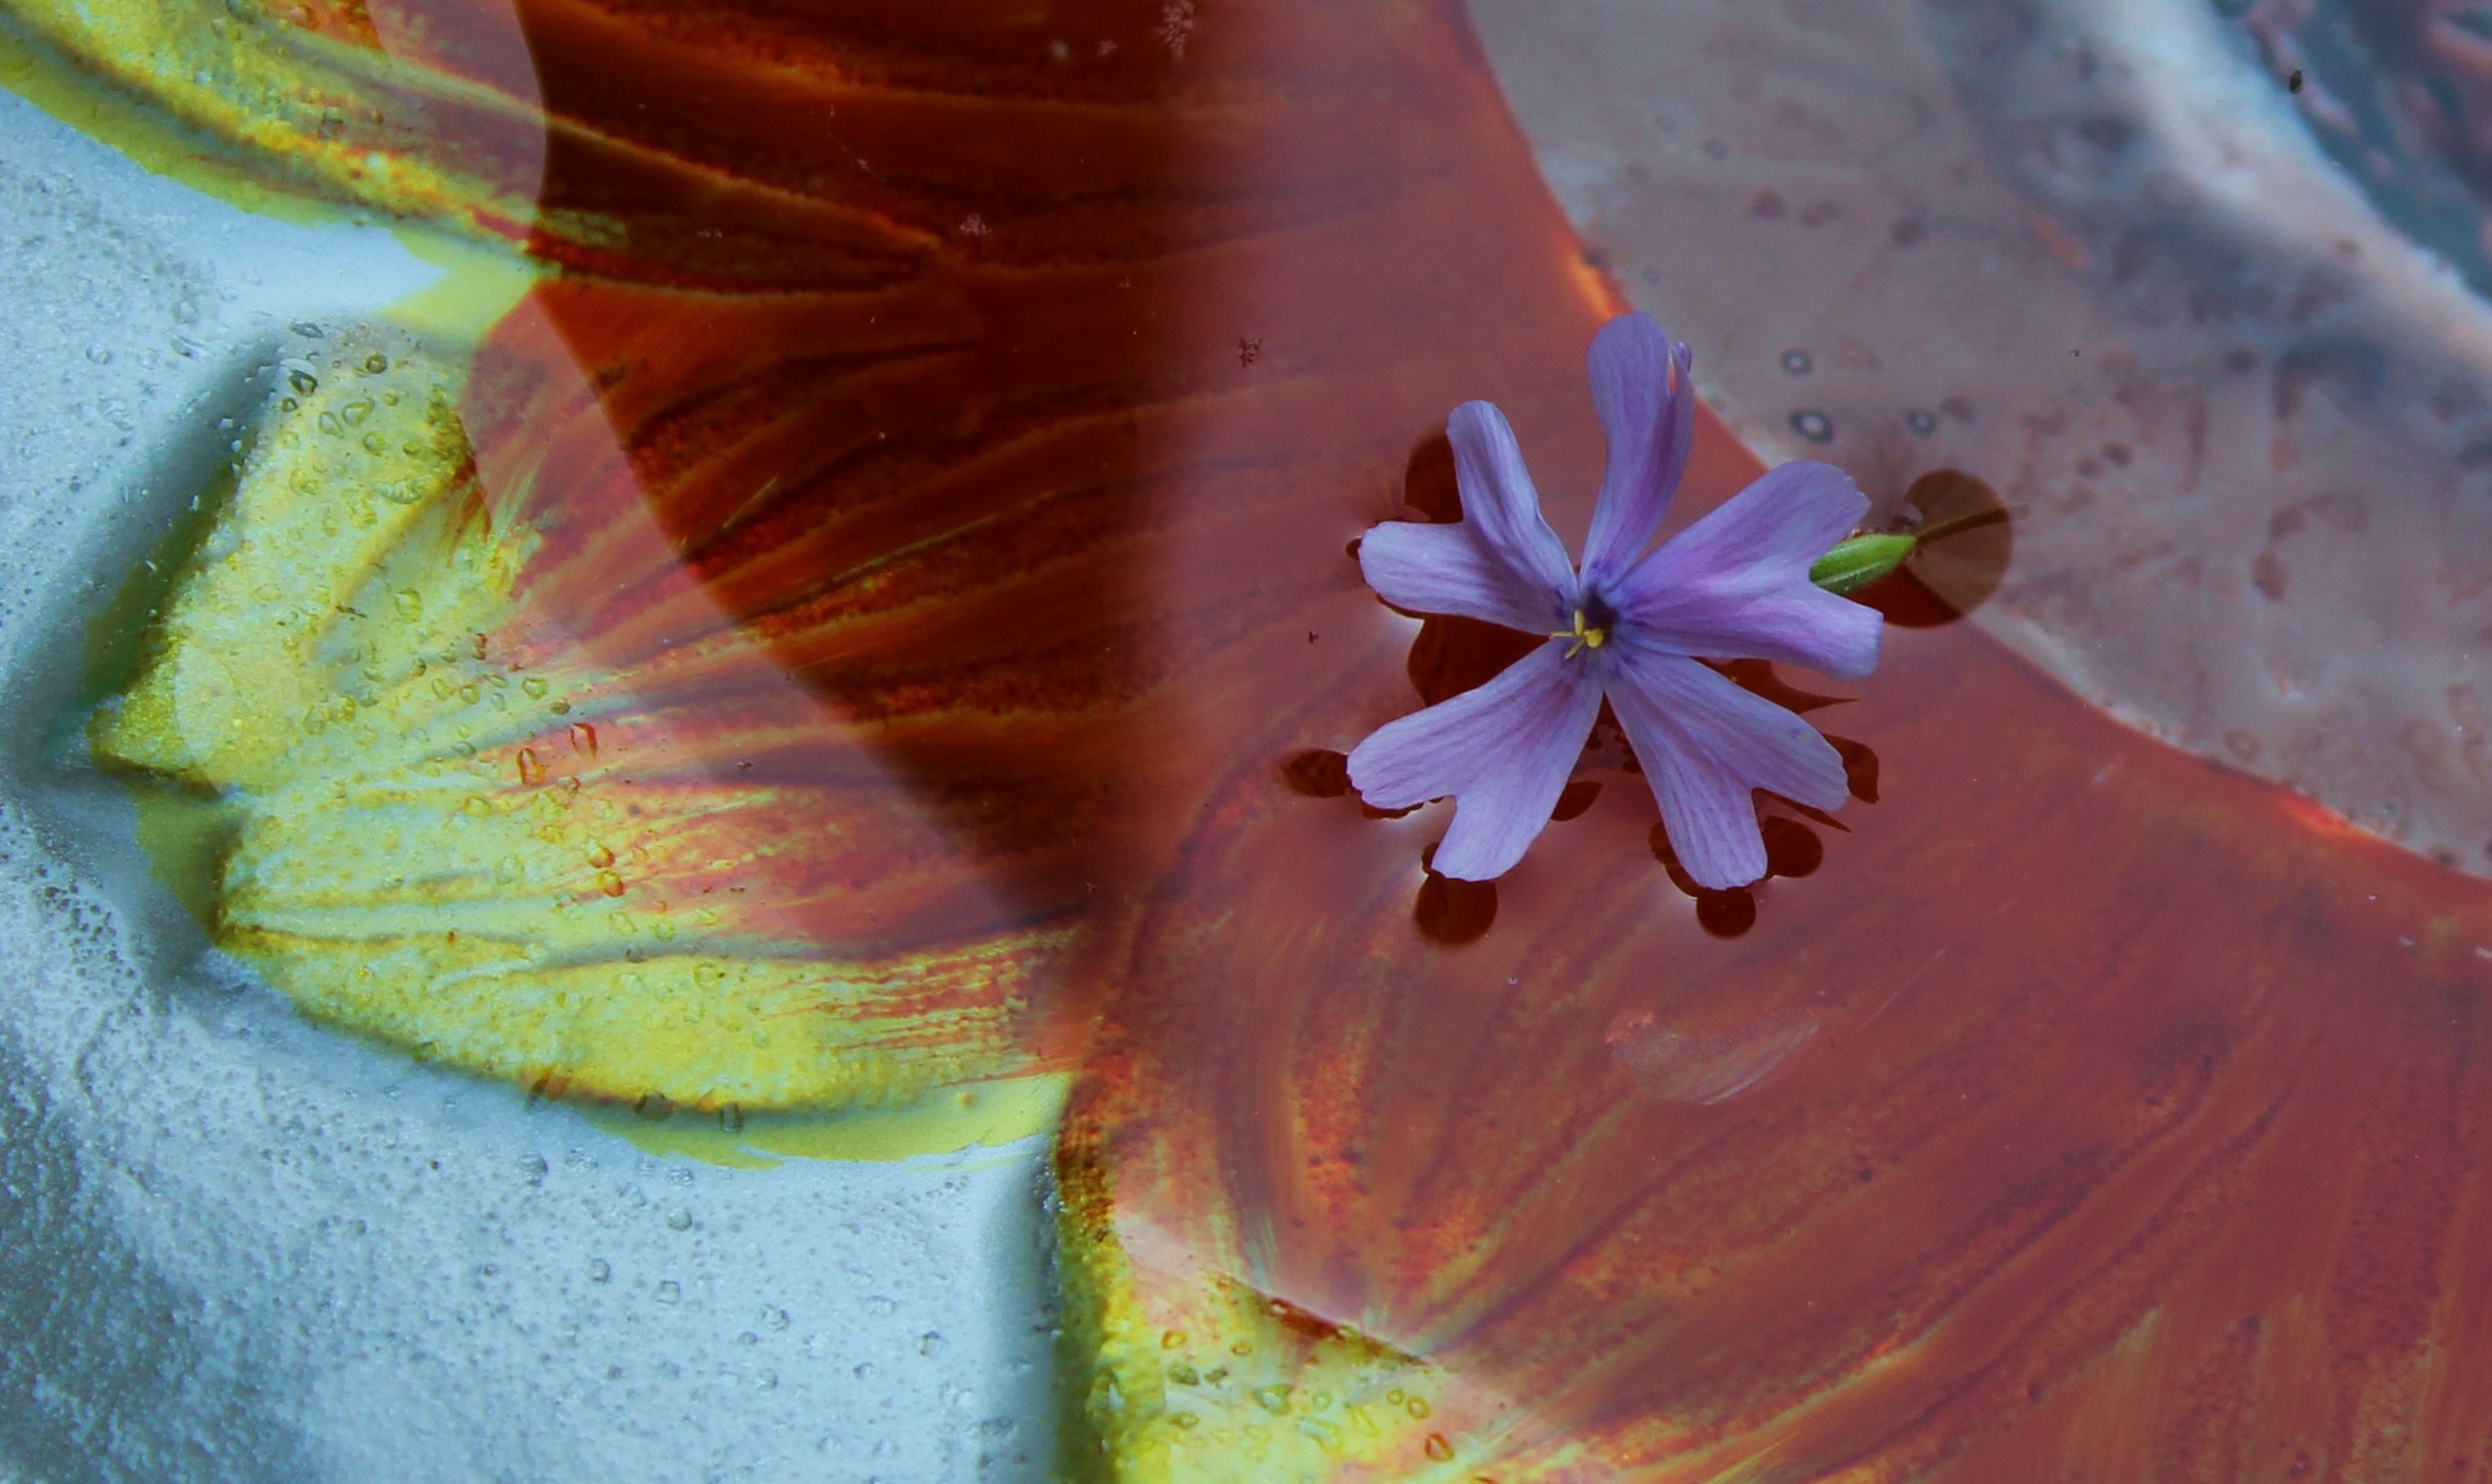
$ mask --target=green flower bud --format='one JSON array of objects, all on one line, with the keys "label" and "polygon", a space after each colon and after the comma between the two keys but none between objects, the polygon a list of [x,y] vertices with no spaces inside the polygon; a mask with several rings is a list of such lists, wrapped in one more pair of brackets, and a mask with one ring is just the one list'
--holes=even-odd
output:
[{"label": "green flower bud", "polygon": [[1811,566],[1809,575],[1812,582],[1839,596],[1849,594],[1891,574],[1916,548],[1916,537],[1902,534],[1869,534],[1852,537],[1831,548]]}]

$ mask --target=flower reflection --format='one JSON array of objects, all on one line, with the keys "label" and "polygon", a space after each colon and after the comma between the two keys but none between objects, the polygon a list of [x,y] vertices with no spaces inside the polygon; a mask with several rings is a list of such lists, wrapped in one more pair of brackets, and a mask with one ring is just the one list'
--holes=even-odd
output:
[{"label": "flower reflection", "polygon": [[1603,327],[1590,351],[1590,380],[1611,449],[1580,574],[1548,525],[1506,419],[1489,403],[1465,403],[1448,422],[1466,518],[1453,526],[1394,521],[1372,529],[1359,548],[1363,573],[1384,599],[1404,610],[1458,615],[1547,638],[1489,683],[1384,727],[1350,754],[1350,777],[1372,806],[1402,809],[1450,794],[1457,809],[1430,869],[1453,880],[1489,880],[1512,868],[1550,818],[1606,700],[1643,764],[1691,877],[1710,890],[1745,886],[1767,870],[1751,794],[1762,789],[1823,810],[1839,807],[1846,794],[1839,754],[1797,717],[1735,686],[1698,659],[1768,658],[1855,679],[1875,667],[1880,618],[1813,585],[1809,567],[1853,529],[1869,502],[1832,466],[1796,461],[1773,470],[1674,539],[1648,552],[1687,460],[1694,412],[1686,346],[1670,344],[1650,317],[1628,314]]}]

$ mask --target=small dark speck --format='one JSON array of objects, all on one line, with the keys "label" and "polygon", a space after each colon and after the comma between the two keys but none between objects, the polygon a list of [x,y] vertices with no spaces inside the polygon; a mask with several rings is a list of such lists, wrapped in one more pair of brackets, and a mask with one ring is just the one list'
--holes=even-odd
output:
[{"label": "small dark speck", "polygon": [[1259,356],[1262,348],[1262,341],[1260,337],[1252,338],[1240,337],[1237,343],[1239,364],[1242,368],[1251,366]]},{"label": "small dark speck", "polygon": [[1724,158],[1728,151],[1728,146],[1719,140],[1708,140],[1703,143],[1702,148],[1704,153],[1710,157],[1716,159]]},{"label": "small dark speck", "polygon": [[1307,636],[1308,643],[1313,644],[1318,641],[1319,636],[1316,631],[1308,631]]},{"label": "small dark speck", "polygon": [[2304,83],[2304,72],[2298,69],[2292,72],[2288,80],[2288,88],[2290,93],[2298,95],[2302,91]]}]

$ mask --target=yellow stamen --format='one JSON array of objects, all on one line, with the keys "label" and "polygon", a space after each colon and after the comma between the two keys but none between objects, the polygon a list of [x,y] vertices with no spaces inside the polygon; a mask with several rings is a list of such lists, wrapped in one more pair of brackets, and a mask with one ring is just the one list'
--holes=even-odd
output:
[{"label": "yellow stamen", "polygon": [[1573,627],[1566,631],[1553,631],[1549,637],[1558,638],[1569,638],[1574,641],[1563,658],[1571,659],[1584,650],[1600,648],[1607,638],[1606,629],[1587,626],[1585,612],[1579,608],[1573,615]]}]

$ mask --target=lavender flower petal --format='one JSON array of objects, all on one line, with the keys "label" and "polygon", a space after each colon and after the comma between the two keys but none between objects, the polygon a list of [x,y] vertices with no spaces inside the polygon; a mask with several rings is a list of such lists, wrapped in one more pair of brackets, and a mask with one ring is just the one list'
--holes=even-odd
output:
[{"label": "lavender flower petal", "polygon": [[1763,876],[1767,863],[1750,790],[1760,788],[1820,809],[1834,809],[1848,796],[1844,767],[1834,747],[1799,716],[1753,695],[1694,660],[1640,651],[1619,656],[1607,687],[1609,699],[1654,789],[1671,840],[1683,866],[1700,885],[1719,890],[1746,884]]},{"label": "lavender flower petal", "polygon": [[1369,737],[1348,756],[1351,779],[1367,802],[1379,808],[1403,808],[1450,794],[1456,801],[1454,817],[1432,860],[1434,871],[1465,880],[1489,880],[1512,868],[1545,825],[1586,741],[1601,704],[1602,691],[1589,666],[1565,660],[1566,644],[1553,639],[1482,686],[1388,725]]},{"label": "lavender flower petal", "polygon": [[1447,433],[1455,457],[1457,481],[1465,516],[1459,526],[1469,531],[1484,555],[1512,572],[1514,580],[1534,593],[1547,592],[1554,605],[1570,611],[1577,588],[1575,571],[1562,542],[1543,517],[1537,494],[1507,419],[1492,404],[1476,401],[1460,405],[1448,418]]},{"label": "lavender flower petal", "polygon": [[1791,462],[1774,468],[1635,565],[1611,590],[1625,629],[1634,631],[1643,647],[1658,651],[1714,658],[1756,658],[1798,664],[1841,678],[1860,678],[1876,667],[1882,620],[1876,612],[1817,588],[1807,577],[1810,564],[1850,532],[1869,506],[1848,475],[1823,463]]},{"label": "lavender flower petal", "polygon": [[1374,526],[1362,539],[1358,553],[1362,572],[1370,586],[1388,603],[1406,612],[1461,615],[1532,633],[1549,633],[1567,627],[1570,614],[1562,597],[1488,552],[1467,521],[1451,525],[1395,520]]},{"label": "lavender flower petal", "polygon": [[1638,312],[1612,319],[1594,338],[1587,362],[1592,393],[1608,441],[1607,462],[1585,549],[1584,575],[1589,582],[1610,578],[1629,569],[1650,545],[1681,479],[1693,438],[1694,395],[1687,388],[1692,354],[1685,344],[1672,344],[1652,317]]}]

